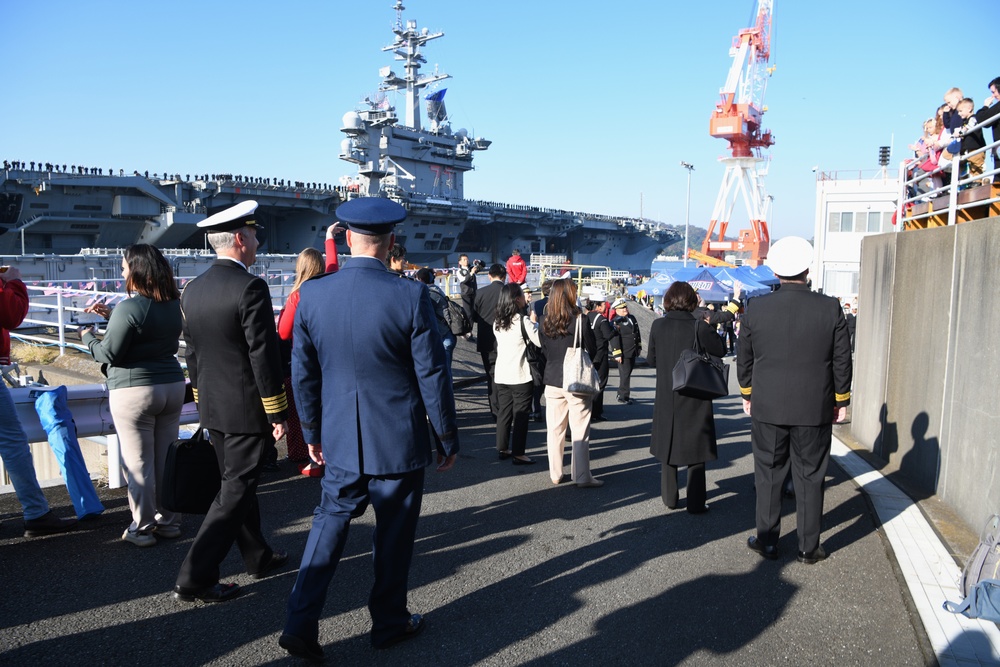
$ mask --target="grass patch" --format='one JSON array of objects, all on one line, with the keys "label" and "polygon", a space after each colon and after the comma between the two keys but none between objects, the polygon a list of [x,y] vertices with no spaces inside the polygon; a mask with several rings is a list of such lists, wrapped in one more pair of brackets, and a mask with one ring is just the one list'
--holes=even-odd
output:
[{"label": "grass patch", "polygon": [[59,356],[59,352],[58,348],[36,345],[32,345],[21,342],[11,341],[11,356],[13,360],[22,365],[31,364],[45,365],[50,363]]}]

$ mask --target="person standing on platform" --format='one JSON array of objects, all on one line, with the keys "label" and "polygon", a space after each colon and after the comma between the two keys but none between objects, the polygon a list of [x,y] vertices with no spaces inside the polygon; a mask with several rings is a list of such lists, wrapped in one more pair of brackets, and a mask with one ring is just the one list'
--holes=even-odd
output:
[{"label": "person standing on platform", "polygon": [[619,386],[617,394],[618,403],[633,404],[630,395],[630,377],[634,367],[636,358],[641,354],[642,348],[641,334],[638,323],[635,317],[629,313],[627,303],[624,298],[619,298],[613,303],[612,308],[615,313],[612,322],[617,338],[618,346],[612,349],[611,356],[619,363]]},{"label": "person standing on platform", "polygon": [[845,318],[850,339],[852,354],[855,350],[856,344],[855,345],[856,323],[857,322],[856,315],[856,308],[853,309],[849,304],[845,304],[844,307]]},{"label": "person standing on platform", "polygon": [[235,541],[249,575],[262,579],[285,564],[288,555],[270,548],[261,530],[257,488],[265,450],[285,435],[287,408],[279,346],[268,285],[246,269],[254,263],[263,228],[256,220],[257,201],[247,200],[215,214],[197,224],[208,233],[208,242],[219,256],[209,269],[186,286],[181,296],[186,359],[202,428],[207,429],[218,458],[222,481],[220,492],[211,506],[180,569],[174,589],[175,598],[185,601],[223,602],[241,593],[238,584],[219,584],[219,567]]},{"label": "person standing on platform", "polygon": [[349,200],[336,210],[337,217],[348,225],[347,242],[353,259],[339,272],[304,284],[294,331],[293,370],[299,412],[312,458],[327,468],[299,572],[288,603],[287,620],[278,644],[294,656],[321,661],[324,652],[319,643],[319,624],[327,592],[344,549],[351,519],[362,515],[370,503],[376,513],[373,540],[374,583],[368,605],[372,619],[371,642],[377,650],[417,636],[425,627],[422,617],[407,610],[408,577],[423,492],[425,468],[433,462],[428,423],[439,438],[437,471],[444,472],[454,465],[459,448],[453,391],[431,300],[423,284],[396,279],[382,264],[393,241],[392,228],[407,217],[404,207],[388,199],[371,197]]},{"label": "person standing on platform", "polygon": [[756,534],[747,540],[747,546],[766,559],[778,559],[782,487],[790,465],[796,497],[798,550],[798,562],[813,564],[827,557],[820,543],[824,490],[823,486],[831,448],[832,424],[845,420],[852,378],[850,340],[844,315],[838,299],[810,291],[806,281],[814,250],[807,240],[797,237],[785,237],[771,246],[766,263],[779,278],[780,287],[776,292],[749,300],[741,324],[737,361],[738,377],[745,413],[751,417],[751,441],[754,458],[756,495]]},{"label": "person standing on platform", "polygon": [[[0,378],[0,456],[23,510],[26,537],[35,537],[68,531],[74,527],[78,520],[59,518],[52,512],[37,480],[28,439],[19,421],[12,396],[4,381]],[[27,315],[29,304],[27,290],[18,267],[0,267],[0,365],[10,364],[10,340],[9,331],[19,326]]]},{"label": "person standing on platform", "polygon": [[603,290],[599,288],[591,288],[586,295],[585,302],[588,322],[595,335],[596,345],[596,353],[592,361],[600,381],[600,390],[593,398],[591,413],[591,422],[598,422],[608,420],[603,414],[604,406],[604,391],[607,384],[609,373],[609,357],[611,346],[618,350],[621,346],[614,328],[602,313],[607,298]]},{"label": "person standing on platform", "polygon": [[474,307],[474,314],[477,325],[477,349],[480,353],[487,382],[488,405],[492,416],[495,422],[498,412],[498,400],[494,382],[497,353],[496,348],[496,340],[493,330],[496,309],[506,276],[506,271],[503,265],[496,263],[491,266],[488,273],[490,280],[490,284],[477,291]]},{"label": "person standing on platform", "polygon": [[[474,305],[478,287],[477,280],[477,275],[482,267],[482,262],[478,260],[470,266],[468,255],[463,254],[459,256],[459,266],[457,273],[459,279],[460,291],[462,305],[470,322],[474,322]],[[469,341],[472,337],[472,334],[468,333],[465,338]]]},{"label": "person standing on platform", "polygon": [[526,282],[527,272],[527,265],[522,257],[519,249],[515,248],[506,263],[507,278],[509,283],[522,285]]}]

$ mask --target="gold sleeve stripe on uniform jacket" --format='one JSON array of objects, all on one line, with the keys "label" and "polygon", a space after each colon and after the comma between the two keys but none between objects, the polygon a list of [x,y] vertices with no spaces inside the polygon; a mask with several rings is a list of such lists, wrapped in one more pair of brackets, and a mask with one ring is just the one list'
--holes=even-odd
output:
[{"label": "gold sleeve stripe on uniform jacket", "polygon": [[751,395],[751,387],[740,387],[741,394],[745,397]]},{"label": "gold sleeve stripe on uniform jacket", "polygon": [[851,400],[851,394],[852,393],[848,392],[843,394],[835,393],[835,402],[843,402]]},{"label": "gold sleeve stripe on uniform jacket", "polygon": [[739,303],[735,301],[730,301],[727,305],[723,307],[723,309],[735,315],[739,311],[740,307]]},{"label": "gold sleeve stripe on uniform jacket", "polygon": [[198,389],[196,388],[192,388],[193,397],[196,404],[198,401]]},{"label": "gold sleeve stripe on uniform jacket", "polygon": [[282,412],[288,409],[287,398],[285,392],[278,395],[270,397],[262,397],[262,402],[266,413],[271,414]]}]

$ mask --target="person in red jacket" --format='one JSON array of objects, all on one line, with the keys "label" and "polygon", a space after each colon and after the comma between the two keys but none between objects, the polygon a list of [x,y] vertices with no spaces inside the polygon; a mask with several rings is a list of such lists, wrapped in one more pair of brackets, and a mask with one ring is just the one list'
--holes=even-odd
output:
[{"label": "person in red jacket", "polygon": [[507,260],[506,265],[508,283],[513,283],[521,285],[525,283],[527,275],[527,266],[524,260],[521,256],[519,249],[515,248],[511,257]]},{"label": "person in red jacket", "polygon": [[290,369],[292,333],[296,310],[299,303],[300,295],[299,289],[306,280],[325,273],[336,273],[339,267],[335,237],[343,227],[338,223],[334,223],[328,227],[325,244],[325,267],[319,252],[313,248],[307,248],[300,253],[296,263],[296,276],[290,293],[278,318],[277,329],[282,346],[283,362],[285,366],[285,385],[289,409],[286,439],[289,460],[304,463],[300,471],[304,475],[312,477],[321,477],[325,468],[310,461],[294,401]]},{"label": "person in red jacket", "polygon": [[[23,509],[26,538],[67,531],[77,523],[76,519],[64,519],[56,517],[50,509],[38,483],[27,437],[19,421],[11,394],[4,382],[0,379],[0,456]],[[0,267],[0,365],[11,364],[9,330],[18,327],[27,315],[29,302],[26,288],[16,267]]]}]

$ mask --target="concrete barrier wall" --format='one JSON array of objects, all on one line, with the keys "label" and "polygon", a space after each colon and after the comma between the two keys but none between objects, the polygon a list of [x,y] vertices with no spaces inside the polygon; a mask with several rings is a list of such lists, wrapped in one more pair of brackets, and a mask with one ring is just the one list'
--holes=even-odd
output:
[{"label": "concrete barrier wall", "polygon": [[870,237],[863,240],[852,425],[852,435],[885,462],[884,473],[905,477],[909,488],[922,496],[936,494],[977,530],[989,513],[1000,511],[1000,485],[997,476],[1000,436],[1000,393],[996,385],[1000,364],[996,341],[1000,339],[1000,309],[993,305],[998,284],[996,264],[1000,254],[1000,225],[994,219],[948,227]]}]

